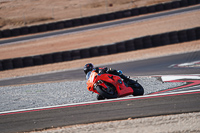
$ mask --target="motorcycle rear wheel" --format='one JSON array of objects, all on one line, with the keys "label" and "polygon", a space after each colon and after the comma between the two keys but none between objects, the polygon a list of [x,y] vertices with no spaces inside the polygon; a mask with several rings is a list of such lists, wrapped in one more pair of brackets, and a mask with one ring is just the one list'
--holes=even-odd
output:
[{"label": "motorcycle rear wheel", "polygon": [[101,86],[97,86],[96,89],[97,92],[103,97],[109,99],[113,98],[117,98],[118,96],[118,95],[115,89],[112,90],[112,92],[107,91],[107,89],[106,89]]}]

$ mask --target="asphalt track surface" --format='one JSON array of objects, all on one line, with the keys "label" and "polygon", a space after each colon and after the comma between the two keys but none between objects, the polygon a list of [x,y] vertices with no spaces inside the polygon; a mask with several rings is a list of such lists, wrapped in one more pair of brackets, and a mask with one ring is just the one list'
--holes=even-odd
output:
[{"label": "asphalt track surface", "polygon": [[94,122],[116,120],[121,120],[129,118],[136,118],[162,115],[183,113],[190,112],[198,112],[200,109],[200,90],[197,91],[171,94],[159,95],[145,96],[128,99],[120,99],[108,101],[93,102],[74,105],[67,105],[55,107],[36,109],[30,110],[26,110],[15,112],[0,114],[0,130],[2,133],[15,132],[30,131],[34,129],[41,129],[53,127],[58,127],[76,124],[90,123]]},{"label": "asphalt track surface", "polygon": [[137,22],[144,21],[150,19],[152,19],[164,17],[171,15],[181,14],[187,12],[198,10],[200,10],[200,5],[196,5],[198,6],[193,6],[185,8],[181,8],[169,11],[161,12],[162,13],[157,13],[149,15],[150,14],[144,15],[146,16],[133,17],[126,19],[125,19],[109,22],[97,24],[81,27],[69,29],[63,30],[59,30],[57,31],[44,33],[33,35],[24,36],[20,37],[5,39],[0,40],[0,45],[10,44],[20,42],[28,41],[38,39],[46,38],[48,37],[57,36],[79,32],[87,30],[91,30],[100,28],[104,28],[108,27],[113,26],[124,24]]},{"label": "asphalt track surface", "polygon": [[[135,76],[145,76],[160,75],[164,75],[185,74],[200,74],[200,68],[170,68],[169,66],[173,65],[174,64],[185,63],[200,60],[200,51],[196,51],[196,52],[181,54],[168,56],[149,59],[137,61],[133,61],[121,63],[106,65],[109,68],[113,68],[118,70],[122,70],[124,74],[132,77]],[[82,68],[77,70],[65,71],[57,72],[32,76],[18,78],[3,80],[0,81],[0,86],[12,85],[23,84],[31,83],[46,82],[50,81],[69,80],[85,80],[85,75]]]},{"label": "asphalt track surface", "polygon": [[[77,124],[83,124],[97,122],[102,121],[121,120],[129,118],[135,118],[155,116],[171,114],[185,113],[190,112],[196,112],[200,111],[200,87],[196,87],[195,90],[192,89],[185,92],[174,92],[148,95],[139,97],[135,97],[127,99],[125,98],[112,100],[82,103],[40,108],[20,110],[16,111],[11,111],[0,113],[0,132],[19,132],[37,130],[54,127],[59,127]],[[123,63],[108,65],[110,67],[122,68],[126,73],[137,75],[156,74],[160,75],[167,74],[199,74],[200,68],[169,68],[173,64],[183,63],[200,60],[200,51],[197,52],[156,58],[149,60],[135,61]],[[72,71],[61,72],[43,75],[34,76],[22,78],[17,79],[13,79],[6,81],[1,81],[1,85],[7,82],[8,85],[15,84],[19,82],[23,83],[36,82],[40,82],[45,81],[42,79],[55,80],[61,80],[64,76],[71,77],[75,76],[75,75],[84,77],[85,75],[79,73],[83,73],[81,69],[80,70]]]}]

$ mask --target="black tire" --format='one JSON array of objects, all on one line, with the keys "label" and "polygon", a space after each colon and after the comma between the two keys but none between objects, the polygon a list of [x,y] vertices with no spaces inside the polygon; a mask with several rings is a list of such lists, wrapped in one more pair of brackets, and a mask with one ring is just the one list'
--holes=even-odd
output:
[{"label": "black tire", "polygon": [[106,89],[101,86],[97,86],[96,89],[97,92],[103,97],[109,99],[113,98],[117,98],[118,96],[118,95],[115,89],[111,92],[105,91],[108,89]]},{"label": "black tire", "polygon": [[105,98],[103,96],[99,95],[97,95],[97,100],[104,100]]},{"label": "black tire", "polygon": [[144,89],[139,83],[135,83],[132,88],[134,92],[133,91],[133,96],[140,96],[144,94]]}]

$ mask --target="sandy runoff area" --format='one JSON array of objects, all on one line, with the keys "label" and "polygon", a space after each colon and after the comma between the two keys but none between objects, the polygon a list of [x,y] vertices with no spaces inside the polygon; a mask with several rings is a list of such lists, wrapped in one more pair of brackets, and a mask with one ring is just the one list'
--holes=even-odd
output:
[{"label": "sandy runoff area", "polygon": [[[102,29],[98,29],[87,31],[66,35],[48,38],[21,43],[14,44],[10,45],[4,45],[0,46],[0,59],[12,58],[28,56],[54,52],[72,50],[72,49],[83,48],[114,43],[136,37],[140,37],[142,36],[156,34],[173,31],[196,27],[200,26],[200,11],[193,11],[182,14],[178,14],[174,16],[167,16],[163,18],[152,19],[145,21],[124,25],[120,25],[115,27],[111,27]],[[7,78],[16,77],[35,74],[72,69],[82,68],[86,63],[91,62],[95,64],[95,65],[111,63],[145,59],[156,57],[189,52],[198,51],[200,50],[200,41],[191,41],[193,42],[188,42],[177,44],[159,47],[128,52],[125,53],[115,54],[108,56],[95,57],[93,58],[77,60],[59,63],[45,65],[39,66],[16,69],[12,70],[2,71],[0,73],[0,79]]]},{"label": "sandy runoff area", "polygon": [[23,26],[27,26],[45,23],[53,22],[62,20],[66,20],[74,18],[78,18],[83,17],[95,15],[124,10],[137,7],[146,6],[164,2],[176,1],[174,0],[56,0],[4,0],[0,0],[0,30],[5,29],[10,29],[19,27]]}]

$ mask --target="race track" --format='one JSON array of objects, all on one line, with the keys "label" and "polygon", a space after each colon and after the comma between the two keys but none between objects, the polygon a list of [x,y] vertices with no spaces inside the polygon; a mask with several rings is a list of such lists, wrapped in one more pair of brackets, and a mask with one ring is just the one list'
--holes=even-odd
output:
[{"label": "race track", "polygon": [[[200,71],[200,67],[196,68],[191,67],[185,68],[170,68],[171,65],[181,63],[191,62],[200,60],[200,51],[196,51],[196,52],[182,54],[163,57],[156,58],[137,61],[133,61],[121,63],[111,64],[105,65],[109,68],[114,68],[118,70],[122,70],[125,75],[128,75],[132,77],[135,76],[147,76],[156,75],[185,74],[199,74]],[[21,84],[33,83],[42,82],[54,81],[65,80],[85,80],[85,75],[82,69],[81,67],[81,69],[68,71],[63,71],[54,73],[37,75],[35,76],[17,78],[5,80],[1,80],[0,82],[0,86],[12,85]]]},{"label": "race track", "polygon": [[195,6],[183,8],[179,8],[174,10],[158,13],[136,17],[133,17],[126,19],[119,20],[111,22],[102,23],[89,26],[87,26],[75,28],[63,30],[60,30],[52,32],[43,33],[35,35],[31,35],[13,38],[5,39],[1,39],[0,41],[0,45],[14,44],[15,43],[24,42],[33,40],[38,39],[46,38],[55,36],[59,36],[63,35],[70,34],[78,32],[83,32],[87,30],[91,30],[100,28],[113,27],[119,25],[124,25],[128,23],[132,23],[144,21],[151,19],[160,18],[165,17],[171,15],[182,14],[188,12],[194,11],[196,10],[200,10],[200,5],[197,5]]},{"label": "race track", "polygon": [[[120,120],[130,118],[138,118],[152,116],[193,112],[200,112],[200,65],[200,50],[195,52],[173,55],[137,61],[124,62],[112,64],[108,64],[105,66],[122,70],[124,74],[132,77],[137,76],[147,76],[158,77],[168,82],[183,82],[183,85],[165,89],[160,88],[160,91],[155,90],[147,95],[136,97],[130,97],[108,100],[66,104],[61,105],[32,108],[28,108],[15,110],[9,110],[0,112],[0,132],[21,132],[48,128],[65,126],[70,125],[96,122],[103,121]],[[85,80],[85,76],[81,67],[80,69],[57,72],[32,76],[15,78],[3,80],[0,81],[0,86],[3,87],[10,86],[11,88],[17,85],[21,85],[33,83],[54,81],[57,82],[62,80],[69,81],[80,81]],[[1,44],[11,43],[17,41],[25,41],[21,38],[23,40],[17,40],[13,39],[3,42],[2,40]],[[162,75],[171,75],[175,77],[174,75],[180,75],[175,79]],[[54,32],[53,34],[67,34],[66,30],[65,32],[59,33]],[[35,37],[31,37],[23,38],[26,40],[32,39]],[[50,34],[44,37],[53,35]],[[43,34],[39,38],[44,36]]]},{"label": "race track", "polygon": [[199,106],[200,98],[200,90],[192,92],[187,92],[171,94],[159,95],[145,96],[126,99],[110,100],[111,101],[93,102],[80,104],[70,105],[65,105],[56,107],[36,109],[30,110],[24,110],[16,112],[9,112],[4,114],[0,114],[0,132],[15,132],[30,131],[34,129],[41,129],[71,125],[76,124],[90,123],[94,122],[116,120],[120,120],[130,118],[136,118],[162,115],[183,113],[190,112],[196,112],[200,110],[200,104]]},{"label": "race track", "polygon": [[[186,67],[178,67],[174,64],[181,64],[189,62],[200,61],[200,52],[194,52],[190,53],[170,56],[151,59],[151,60],[134,61],[126,63],[121,63],[109,65],[107,66],[111,67],[122,68],[123,72],[132,75],[138,75],[146,73],[153,75],[157,74],[161,75],[172,74],[176,73],[176,75],[184,74],[186,75],[189,73],[194,75],[189,77],[197,82],[196,84],[187,84],[180,87],[171,89],[163,90],[157,94],[153,94],[147,95],[140,97],[131,97],[113,100],[109,100],[80,103],[62,105],[47,107],[17,110],[10,111],[0,112],[0,131],[3,132],[29,131],[35,129],[41,129],[53,127],[57,127],[76,124],[96,122],[99,121],[120,120],[130,118],[135,118],[160,115],[173,114],[192,112],[196,112],[200,110],[200,86],[199,75],[195,76],[195,75],[199,73],[200,68],[198,66],[190,68],[189,65]],[[64,76],[68,75],[75,75],[75,73],[73,72],[77,72],[79,77],[82,70],[77,70],[77,71],[70,71],[62,72],[63,74],[61,77],[61,72],[44,75],[33,76],[24,78],[6,80],[1,82],[1,84],[8,85],[12,85],[17,84],[20,80],[22,84],[34,82],[39,82],[43,81],[44,77],[49,81],[54,81],[61,80]],[[187,82],[188,79],[183,77],[184,81],[181,82]],[[84,79],[84,73],[82,76],[79,80]],[[166,79],[165,75],[162,77]],[[46,78],[48,77],[54,77],[52,78]],[[195,80],[193,77],[197,77]],[[178,90],[174,92],[173,90]],[[171,67],[174,65],[175,67]],[[166,78],[169,80],[170,78]]]}]

